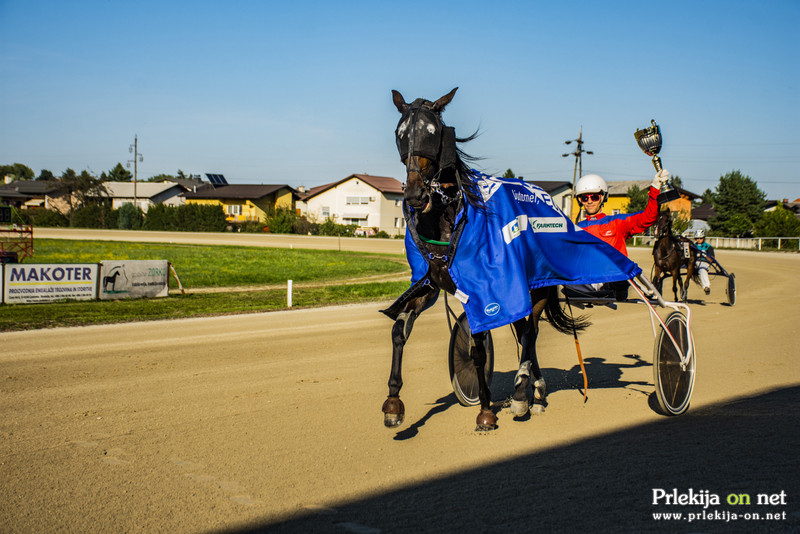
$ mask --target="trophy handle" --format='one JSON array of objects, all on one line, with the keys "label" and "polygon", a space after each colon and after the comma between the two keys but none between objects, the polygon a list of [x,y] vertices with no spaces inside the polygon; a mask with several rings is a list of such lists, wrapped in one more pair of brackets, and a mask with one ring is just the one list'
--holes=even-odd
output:
[{"label": "trophy handle", "polygon": [[660,158],[656,155],[657,156],[653,156],[652,161],[657,173],[661,171],[662,167]]}]

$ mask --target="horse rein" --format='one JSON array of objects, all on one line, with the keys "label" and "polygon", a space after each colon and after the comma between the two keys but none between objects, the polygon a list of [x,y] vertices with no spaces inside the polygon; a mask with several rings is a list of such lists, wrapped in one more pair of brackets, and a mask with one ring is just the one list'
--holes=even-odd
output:
[{"label": "horse rein", "polygon": [[[424,186],[431,193],[435,193],[440,197],[442,204],[446,207],[453,203],[462,199],[462,186],[459,173],[457,169],[455,170],[457,191],[455,195],[451,197],[443,190],[439,179],[444,169],[439,165],[440,161],[442,148],[439,146],[439,153],[433,161],[436,163],[437,169],[436,173],[429,179],[425,178],[420,169],[415,158],[420,156],[414,156],[416,133],[415,125],[421,106],[413,107],[413,113],[410,118],[411,124],[411,133],[409,136],[409,148],[405,165],[408,172],[415,172],[420,176]],[[444,127],[443,123],[439,120],[439,129]]]}]

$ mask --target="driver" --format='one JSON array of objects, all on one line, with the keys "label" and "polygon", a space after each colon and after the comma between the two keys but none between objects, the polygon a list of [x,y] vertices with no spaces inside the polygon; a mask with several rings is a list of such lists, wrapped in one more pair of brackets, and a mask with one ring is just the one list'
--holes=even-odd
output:
[{"label": "driver", "polygon": [[701,228],[695,231],[694,236],[696,248],[702,253],[698,255],[695,263],[701,282],[701,284],[706,295],[710,295],[710,283],[708,270],[711,264],[710,258],[714,258],[714,249],[709,243],[705,242],[705,230]]},{"label": "driver", "polygon": [[[656,222],[659,210],[657,199],[661,186],[668,182],[670,174],[666,169],[662,169],[655,176],[649,188],[647,205],[643,211],[631,214],[606,215],[601,210],[608,197],[608,185],[601,176],[594,174],[583,175],[576,184],[576,200],[587,217],[581,221],[577,225],[602,240],[608,243],[627,257],[626,240],[633,235],[642,232]],[[581,292],[595,292],[604,289],[615,292],[617,300],[624,300],[627,295],[628,282],[611,284],[593,284],[589,286],[567,286],[571,289]]]},{"label": "driver", "polygon": [[576,198],[586,215],[585,219],[579,222],[578,226],[613,246],[622,253],[627,256],[626,240],[633,235],[642,232],[654,224],[657,218],[659,208],[656,200],[662,184],[668,182],[670,174],[667,170],[663,169],[655,175],[649,189],[647,205],[643,211],[631,214],[606,215],[601,210],[608,197],[608,185],[603,178],[595,174],[584,175],[576,184]]}]

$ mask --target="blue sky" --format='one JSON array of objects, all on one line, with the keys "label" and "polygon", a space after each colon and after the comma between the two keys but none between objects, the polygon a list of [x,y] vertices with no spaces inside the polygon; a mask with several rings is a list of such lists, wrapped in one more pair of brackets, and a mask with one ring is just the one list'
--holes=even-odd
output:
[{"label": "blue sky", "polygon": [[463,148],[481,158],[480,170],[498,174],[509,168],[531,180],[573,180],[574,157],[561,158],[582,127],[585,148],[595,153],[583,157],[583,171],[600,174],[608,180],[651,179],[655,169],[636,144],[632,132],[657,120],[665,137],[661,155],[664,166],[695,194],[716,186],[721,175],[736,169],[756,180],[768,198],[799,198],[800,76],[800,0],[669,2],[461,2],[173,1],[149,2],[0,0],[0,164],[21,163],[60,174],[67,168],[101,173],[133,157],[127,150],[137,134],[143,159],[138,168],[140,180],[161,173],[223,173],[230,183],[281,183],[309,187],[341,179],[354,172],[404,178],[392,135],[399,116],[391,101],[391,89],[397,89],[410,101],[419,96],[434,100],[458,85],[458,92],[443,117],[462,136],[479,129],[480,137]]}]

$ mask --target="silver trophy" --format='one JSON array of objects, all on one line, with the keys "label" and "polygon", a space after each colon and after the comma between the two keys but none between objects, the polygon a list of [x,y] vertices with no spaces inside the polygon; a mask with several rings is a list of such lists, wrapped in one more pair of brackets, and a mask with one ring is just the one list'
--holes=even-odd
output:
[{"label": "silver trophy", "polygon": [[[662,171],[661,161],[657,154],[660,152],[662,144],[662,137],[659,127],[654,120],[651,120],[651,126],[640,130],[637,129],[634,135],[638,145],[645,154],[652,157],[652,162],[657,172]],[[659,205],[675,200],[679,198],[679,193],[667,183],[661,186],[657,201]]]}]

